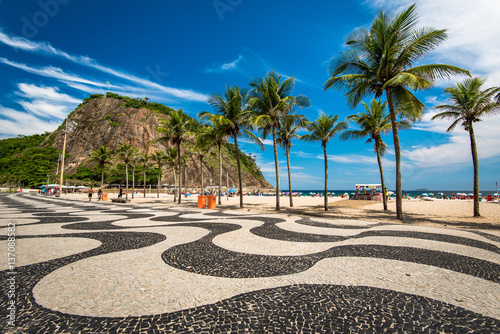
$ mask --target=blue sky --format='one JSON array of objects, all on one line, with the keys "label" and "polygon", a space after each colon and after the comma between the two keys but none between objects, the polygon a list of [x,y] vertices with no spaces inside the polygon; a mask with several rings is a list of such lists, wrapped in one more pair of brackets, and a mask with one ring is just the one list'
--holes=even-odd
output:
[{"label": "blue sky", "polygon": [[[223,91],[226,84],[246,87],[251,78],[264,76],[271,68],[286,77],[296,77],[295,94],[303,94],[311,98],[311,107],[302,111],[313,121],[320,113],[339,114],[341,118],[360,111],[347,107],[343,94],[337,91],[323,91],[322,87],[328,76],[327,67],[329,59],[342,50],[344,37],[355,28],[369,25],[380,8],[398,10],[407,7],[411,2],[391,0],[363,1],[318,1],[313,5],[304,1],[251,1],[247,0],[173,1],[97,1],[55,0],[25,1],[3,0],[0,5],[0,138],[5,138],[53,131],[82,99],[94,93],[106,93],[109,81],[112,92],[135,97],[147,97],[175,108],[181,108],[193,116],[203,110],[211,110],[205,100],[211,93]],[[449,39],[427,58],[425,62],[444,63],[459,66],[486,77],[488,86],[500,85],[500,40],[497,35],[500,30],[500,20],[494,15],[500,11],[500,3],[495,0],[474,1],[460,0],[416,0],[422,25],[448,29]],[[429,108],[422,121],[400,135],[403,152],[403,189],[427,188],[437,190],[472,189],[472,166],[468,134],[460,129],[446,134],[447,122],[431,122],[433,106],[446,102],[441,90],[460,79],[453,79],[436,83],[436,88],[416,94]],[[328,144],[329,162],[329,189],[352,189],[355,183],[379,183],[378,167],[371,144],[365,144],[364,140],[344,142],[334,139]],[[482,190],[492,190],[500,178],[498,166],[500,162],[500,116],[486,118],[476,126],[480,163],[480,186]],[[322,189],[324,176],[323,152],[319,144],[296,141],[292,148],[293,185],[297,189]],[[242,140],[242,151],[253,154],[269,182],[275,184],[272,145],[267,145],[264,152]],[[383,161],[388,188],[394,188],[394,163],[392,135],[385,138],[390,148]],[[285,157],[280,153],[281,183],[287,185]]]}]

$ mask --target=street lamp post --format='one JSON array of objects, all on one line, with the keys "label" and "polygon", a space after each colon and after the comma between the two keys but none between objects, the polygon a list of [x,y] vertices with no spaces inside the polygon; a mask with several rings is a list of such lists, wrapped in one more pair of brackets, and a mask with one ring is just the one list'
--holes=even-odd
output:
[{"label": "street lamp post", "polygon": [[61,172],[60,179],[59,192],[59,196],[63,195],[62,194],[63,175],[64,173],[64,164],[65,152],[67,133],[71,133],[76,125],[76,123],[75,122],[71,122],[68,120],[66,120],[66,123],[64,131],[64,135],[63,148],[61,162]]}]

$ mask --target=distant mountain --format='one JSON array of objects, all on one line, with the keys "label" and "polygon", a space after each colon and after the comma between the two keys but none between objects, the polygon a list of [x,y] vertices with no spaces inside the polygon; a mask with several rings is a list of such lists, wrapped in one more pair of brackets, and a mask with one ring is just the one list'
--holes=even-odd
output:
[{"label": "distant mountain", "polygon": [[430,191],[429,189],[425,189],[421,188],[423,189],[417,189],[413,191],[419,192],[423,192]]},{"label": "distant mountain", "polygon": [[[145,100],[119,96],[108,92],[107,97],[100,95],[93,95],[82,102],[67,118],[77,123],[72,132],[67,135],[66,150],[65,175],[71,176],[83,168],[92,168],[97,164],[89,162],[89,153],[104,145],[113,150],[125,143],[137,148],[142,152],[152,153],[158,150],[167,150],[171,145],[161,143],[151,146],[146,145],[152,140],[159,137],[155,130],[159,123],[159,118],[168,116],[157,111],[162,109],[166,114],[170,108],[156,103],[149,103]],[[205,185],[209,185],[209,180],[213,179],[213,184],[218,183],[218,157],[206,157],[201,166],[196,153],[189,154],[186,178],[188,187],[199,187],[201,180],[200,171],[203,167],[205,181]],[[247,189],[269,189],[273,188],[263,176],[251,155],[241,154],[243,186]],[[234,188],[238,183],[234,145],[229,143],[224,146],[222,151],[223,169],[223,184],[226,185],[226,172],[229,177],[229,185]],[[52,147],[61,151],[63,146],[65,124],[63,123],[58,129],[46,137],[39,147]],[[171,168],[164,167],[161,184],[173,184],[174,180]],[[54,170],[57,164],[53,162]]]}]

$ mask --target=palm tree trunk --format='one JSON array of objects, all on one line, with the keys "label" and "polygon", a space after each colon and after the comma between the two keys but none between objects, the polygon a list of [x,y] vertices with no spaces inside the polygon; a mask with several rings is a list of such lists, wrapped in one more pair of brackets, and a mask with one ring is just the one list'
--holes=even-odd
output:
[{"label": "palm tree trunk", "polygon": [[132,188],[133,192],[132,193],[132,199],[134,199],[135,187],[135,165],[133,168],[133,173]]},{"label": "palm tree trunk", "polygon": [[287,144],[286,151],[287,165],[288,173],[289,191],[290,203],[290,207],[293,207],[293,203],[292,188],[291,176],[290,163],[290,148]]},{"label": "palm tree trunk", "polygon": [[174,203],[176,202],[177,194],[177,185],[176,172],[175,163],[173,168],[174,180]]},{"label": "palm tree trunk", "polygon": [[126,196],[126,199],[128,199],[128,164],[126,164],[126,188],[125,192]]},{"label": "palm tree trunk", "polygon": [[182,189],[182,174],[181,155],[181,146],[180,141],[177,145],[178,153],[179,175],[179,189],[178,204],[181,204],[181,200],[182,196],[181,197]]},{"label": "palm tree trunk", "polygon": [[386,211],[387,211],[387,203],[386,192],[384,176],[382,163],[381,159],[379,142],[376,142],[376,147],[377,159],[379,167],[380,174],[381,180],[382,191],[383,205],[383,210]]},{"label": "palm tree trunk", "polygon": [[[241,171],[240,164],[239,153],[237,141],[237,136],[238,135],[234,134],[234,139],[236,154],[237,166],[239,183],[240,197],[240,208],[243,208],[243,195]],[[229,189],[226,190],[229,191]]]},{"label": "palm tree trunk", "polygon": [[402,195],[401,172],[401,155],[399,139],[398,128],[395,111],[393,106],[391,93],[390,89],[386,89],[386,95],[390,114],[392,129],[394,144],[396,164],[396,218],[399,220],[403,220],[402,203]]},{"label": "palm tree trunk", "polygon": [[105,166],[104,164],[100,167],[102,167],[101,180],[101,189],[103,189],[104,175],[104,170]]},{"label": "palm tree trunk", "polygon": [[278,156],[276,140],[276,131],[275,126],[273,126],[272,131],[273,138],[274,154],[275,161],[276,181],[276,210],[279,211],[280,209],[280,184],[279,175]]},{"label": "palm tree trunk", "polygon": [[472,122],[469,126],[469,132],[471,144],[471,149],[473,161],[474,175],[474,194],[473,207],[474,217],[480,217],[479,206],[479,177],[477,149],[476,145],[474,132]]},{"label": "palm tree trunk", "polygon": [[200,162],[201,178],[201,190],[203,194],[204,185],[204,181],[203,166],[203,156],[200,157]]},{"label": "palm tree trunk", "polygon": [[328,167],[327,152],[326,143],[322,146],[324,147],[324,151],[325,169],[325,180],[324,199],[325,211],[328,211],[328,198],[327,194],[328,186]]},{"label": "palm tree trunk", "polygon": [[221,145],[219,145],[219,183],[218,200],[218,204],[221,205],[222,205],[221,198],[221,192],[222,174],[222,167],[221,150]]},{"label": "palm tree trunk", "polygon": [[158,163],[159,172],[158,175],[157,190],[157,198],[159,198],[159,190],[161,179],[161,165],[162,164]]},{"label": "palm tree trunk", "polygon": [[144,165],[143,177],[144,179],[144,199],[146,196],[146,166]]}]

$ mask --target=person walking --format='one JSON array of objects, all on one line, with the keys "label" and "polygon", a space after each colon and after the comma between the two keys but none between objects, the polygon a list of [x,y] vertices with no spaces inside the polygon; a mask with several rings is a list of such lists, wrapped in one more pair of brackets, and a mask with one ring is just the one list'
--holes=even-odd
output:
[{"label": "person walking", "polygon": [[102,190],[103,189],[99,188],[98,193],[98,201],[101,201],[102,199]]},{"label": "person walking", "polygon": [[91,201],[93,193],[93,189],[91,188],[90,187],[88,195],[89,201]]}]

